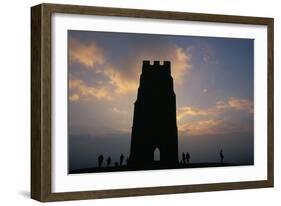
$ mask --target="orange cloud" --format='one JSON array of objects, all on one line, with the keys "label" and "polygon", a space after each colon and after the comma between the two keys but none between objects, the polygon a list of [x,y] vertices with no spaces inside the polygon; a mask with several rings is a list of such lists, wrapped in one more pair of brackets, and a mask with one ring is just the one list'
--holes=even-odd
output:
[{"label": "orange cloud", "polygon": [[121,73],[120,73],[113,67],[109,65],[103,70],[104,75],[108,77],[109,79],[109,84],[113,85],[115,88],[115,93],[120,94],[127,94],[133,92],[135,92],[138,86],[138,84],[137,80],[124,77]]},{"label": "orange cloud", "polygon": [[234,97],[230,97],[227,102],[222,101],[218,101],[216,104],[216,108],[219,109],[226,109],[233,108],[231,109],[246,111],[250,113],[253,113],[253,102],[249,100],[245,99],[239,99]]},{"label": "orange cloud", "polygon": [[207,120],[202,120],[194,122],[189,122],[185,124],[181,125],[179,125],[178,129],[180,134],[195,135],[213,134],[217,134],[218,132],[218,131],[217,127],[221,124],[223,124],[223,120],[217,120],[209,119]]},{"label": "orange cloud", "polygon": [[[77,62],[84,66],[84,68],[95,71],[102,74],[109,79],[105,84],[109,84],[105,86],[111,85],[115,87],[115,91],[107,91],[107,93],[114,92],[118,94],[126,94],[136,90],[138,82],[134,79],[131,79],[119,72],[120,71],[109,63],[104,54],[103,50],[96,45],[94,41],[92,41],[88,44],[82,43],[77,40],[71,39],[69,42],[69,54],[70,62]],[[97,92],[103,97],[105,90],[98,90]],[[94,92],[97,90],[90,89]],[[96,95],[91,95],[94,96]]]},{"label": "orange cloud", "polygon": [[[225,120],[227,117],[223,113],[225,109],[239,110],[248,112],[249,114],[253,113],[253,105],[252,101],[244,99],[239,99],[234,97],[230,97],[227,101],[218,101],[215,106],[204,109],[196,108],[188,106],[177,108],[177,113],[178,129],[180,134],[185,135],[185,134],[192,135],[218,134],[228,133],[229,132],[246,131],[250,131],[252,128],[251,124],[245,124],[239,123],[239,120]],[[191,118],[185,119],[189,116],[194,117],[196,116],[196,118]]]},{"label": "orange cloud", "polygon": [[69,88],[75,92],[75,94],[69,97],[69,100],[72,101],[76,101],[80,99],[80,97],[86,97],[84,98],[90,97],[94,97],[100,100],[102,99],[111,100],[112,98],[110,94],[106,88],[100,88],[90,87],[85,84],[82,80],[70,80],[69,83]]},{"label": "orange cloud", "polygon": [[248,111],[250,113],[254,112],[253,111],[253,102],[249,100],[245,99],[238,99],[234,97],[231,97],[228,102],[228,104],[229,104],[231,108],[236,108],[234,109],[239,110]]},{"label": "orange cloud", "polygon": [[136,62],[141,62],[145,59],[153,61],[154,60],[158,60],[162,61],[167,60],[171,61],[171,73],[174,80],[174,84],[178,86],[180,86],[184,80],[184,76],[192,67],[191,61],[192,57],[191,53],[186,49],[184,49],[176,45],[170,44],[172,45],[169,45],[164,48],[160,48],[155,51],[155,49],[151,50],[149,48],[143,49],[140,53],[138,58],[134,60],[134,67],[138,69],[139,68],[141,68],[141,65]]},{"label": "orange cloud", "polygon": [[192,67],[191,62],[191,54],[186,51],[185,52],[182,48],[176,47],[175,50],[175,54],[172,60],[173,64],[172,63],[172,68],[171,72],[176,84],[181,84],[183,80],[183,78],[186,72]]},{"label": "orange cloud", "polygon": [[177,111],[177,120],[179,121],[183,119],[184,117],[189,116],[203,116],[210,115],[211,113],[211,111],[197,108],[187,106],[185,107],[180,107]]},{"label": "orange cloud", "polygon": [[85,68],[89,69],[93,69],[97,68],[95,66],[97,65],[101,65],[105,63],[105,59],[102,50],[94,43],[96,42],[92,42],[88,44],[82,43],[79,41],[74,39],[70,39],[69,42],[69,58],[70,62],[77,62],[85,66]]},{"label": "orange cloud", "polygon": [[75,102],[79,100],[80,98],[81,97],[77,94],[72,94],[74,95],[69,96],[69,100]]},{"label": "orange cloud", "polygon": [[182,135],[195,135],[193,136],[200,135],[209,135],[224,134],[234,132],[247,132],[251,130],[252,129],[251,125],[246,125],[239,122],[234,122],[229,120],[221,119],[208,119],[206,120],[201,120],[193,122],[189,122],[181,125],[178,125],[179,134]]},{"label": "orange cloud", "polygon": [[[181,84],[185,73],[191,68],[191,55],[185,50],[175,45],[170,45],[164,50],[157,51],[152,51],[148,48],[143,48],[135,54],[135,58],[124,59],[124,68],[120,69],[115,65],[113,66],[107,58],[103,50],[97,46],[97,44],[93,41],[87,43],[83,43],[78,40],[70,39],[69,44],[69,55],[70,63],[76,62],[84,66],[85,69],[92,70],[97,73],[104,75],[108,80],[103,82],[100,89],[94,88],[87,88],[85,84],[83,86],[79,86],[79,91],[84,93],[83,96],[89,95],[97,97],[100,99],[110,99],[109,96],[125,95],[133,93],[137,91],[142,60],[146,59],[157,60],[163,59],[164,60],[170,60],[172,63],[172,75],[175,80],[175,84]],[[69,98],[73,101],[78,100],[77,96]],[[114,89],[107,89],[110,85]]]}]

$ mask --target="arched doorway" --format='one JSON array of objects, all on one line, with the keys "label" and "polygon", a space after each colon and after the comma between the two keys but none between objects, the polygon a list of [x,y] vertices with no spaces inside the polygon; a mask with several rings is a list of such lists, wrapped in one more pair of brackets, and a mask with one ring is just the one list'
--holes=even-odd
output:
[{"label": "arched doorway", "polygon": [[154,161],[160,161],[160,152],[159,148],[156,147],[154,151]]}]

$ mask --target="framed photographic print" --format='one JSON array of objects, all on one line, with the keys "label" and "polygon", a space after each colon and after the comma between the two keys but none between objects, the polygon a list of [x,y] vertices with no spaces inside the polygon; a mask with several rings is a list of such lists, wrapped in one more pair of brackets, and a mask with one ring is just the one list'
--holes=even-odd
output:
[{"label": "framed photographic print", "polygon": [[273,148],[273,18],[267,18],[175,12],[49,4],[41,4],[31,8],[31,157],[31,197],[41,202],[144,195],[148,195],[273,187]]}]

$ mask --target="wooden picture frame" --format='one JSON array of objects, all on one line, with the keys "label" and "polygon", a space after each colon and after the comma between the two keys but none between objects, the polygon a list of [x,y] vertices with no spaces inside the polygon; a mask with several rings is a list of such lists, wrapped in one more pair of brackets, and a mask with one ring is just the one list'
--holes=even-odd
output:
[{"label": "wooden picture frame", "polygon": [[[273,187],[274,179],[274,146],[273,142],[274,128],[274,111],[273,52],[274,20],[271,18],[220,15],[192,13],[160,11],[112,8],[86,6],[47,4],[41,4],[31,8],[31,198],[43,202],[102,198],[148,195],[153,195],[211,191],[243,189]],[[51,148],[52,144],[51,139],[52,111],[51,104],[52,97],[51,88],[51,57],[51,40],[51,18],[54,13],[85,15],[111,16],[118,17],[129,17],[152,19],[177,20],[199,22],[214,22],[239,24],[262,25],[267,26],[267,90],[268,94],[267,99],[267,178],[266,180],[234,182],[207,184],[175,185],[155,187],[151,187],[87,191],[69,192],[62,192],[56,193],[52,192]]]}]

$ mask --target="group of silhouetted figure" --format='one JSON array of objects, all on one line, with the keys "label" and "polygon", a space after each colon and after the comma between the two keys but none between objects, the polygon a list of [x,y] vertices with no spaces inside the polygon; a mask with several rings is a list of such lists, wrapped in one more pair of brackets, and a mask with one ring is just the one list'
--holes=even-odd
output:
[{"label": "group of silhouetted figure", "polygon": [[[124,164],[124,158],[125,158],[123,154],[121,154],[119,158],[119,163],[118,161],[114,162],[114,164],[113,166],[117,167],[121,166],[128,165],[129,159],[127,156],[126,160],[126,164]],[[188,165],[190,164],[190,160],[191,156],[190,156],[189,152],[184,153],[183,151],[182,156],[182,161],[180,163],[184,165]],[[99,168],[103,166],[104,158],[104,156],[103,155],[99,155],[98,158],[98,166]],[[222,148],[219,153],[220,159],[220,163],[223,163],[224,158],[224,154]],[[111,157],[109,156],[106,160],[106,165],[107,167],[111,166]]]},{"label": "group of silhouetted figure", "polygon": [[[187,165],[185,164],[189,165],[190,161],[190,155],[188,151],[185,155],[184,151],[182,154],[182,159],[181,164]],[[219,153],[220,158],[220,162],[222,165],[224,158],[224,154],[222,148]]]},{"label": "group of silhouetted figure", "polygon": [[[123,154],[121,154],[119,159],[119,163],[118,161],[114,162],[114,166],[116,167],[121,166],[123,166],[124,158],[125,158]],[[99,155],[98,160],[98,167],[102,167],[103,165],[104,158],[103,155]],[[109,156],[106,160],[106,165],[107,167],[111,166],[111,157]],[[126,165],[128,165],[129,159],[127,156],[126,161]]]},{"label": "group of silhouetted figure", "polygon": [[189,164],[190,160],[190,155],[187,151],[186,155],[183,151],[182,156],[182,164]]}]

